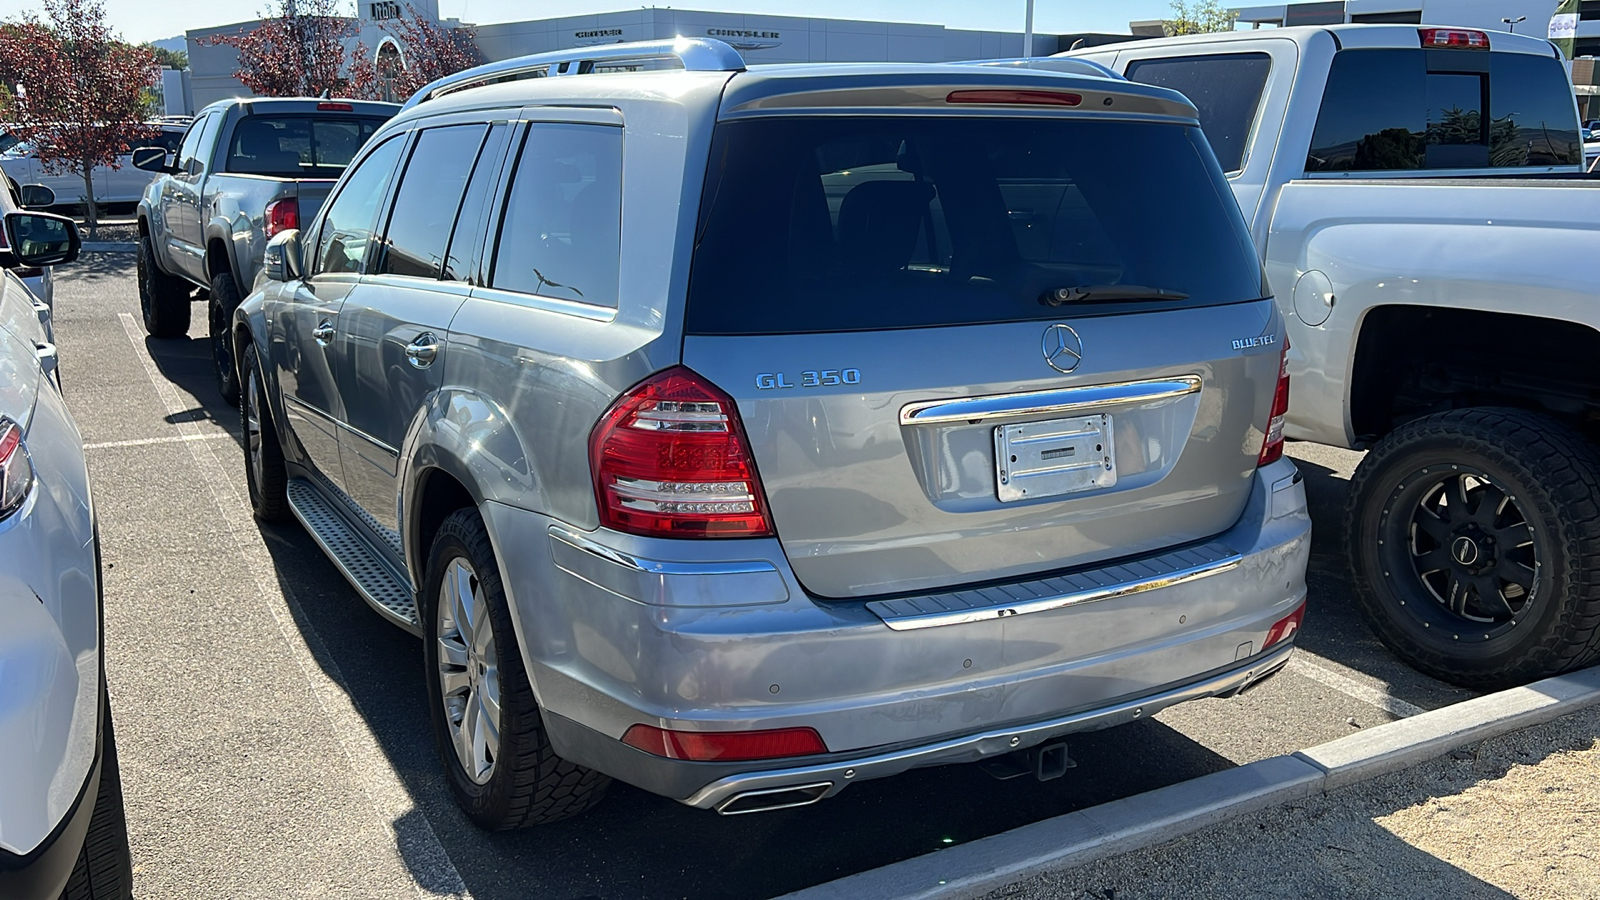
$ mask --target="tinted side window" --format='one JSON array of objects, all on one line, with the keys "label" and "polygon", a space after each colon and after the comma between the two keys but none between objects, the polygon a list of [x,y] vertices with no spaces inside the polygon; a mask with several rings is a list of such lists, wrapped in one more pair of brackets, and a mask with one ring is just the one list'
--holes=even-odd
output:
[{"label": "tinted side window", "polygon": [[443,276],[446,280],[467,280],[473,277],[470,267],[481,244],[484,233],[484,215],[499,173],[509,129],[505,123],[492,125],[473,171],[449,245]]},{"label": "tinted side window", "polygon": [[457,214],[469,175],[487,127],[475,124],[426,129],[420,133],[398,186],[375,272],[437,279],[440,275],[447,241]]},{"label": "tinted side window", "polygon": [[343,183],[341,189],[324,214],[316,256],[316,272],[363,274],[367,248],[371,240],[377,212],[395,168],[404,140],[404,136],[397,136],[386,141],[367,155]]},{"label": "tinted side window", "polygon": [[607,306],[617,305],[621,207],[622,129],[606,125],[531,124],[514,172],[495,253],[490,285],[501,289]]},{"label": "tinted side window", "polygon": [[1271,70],[1271,57],[1264,53],[1244,53],[1135,61],[1129,65],[1126,75],[1129,80],[1180,91],[1196,106],[1203,130],[1224,171],[1242,170],[1249,139]]},{"label": "tinted side window", "polygon": [[211,113],[193,123],[181,143],[178,157],[177,168],[191,174],[198,170],[200,164],[197,157],[205,143],[208,133],[215,122],[220,117],[220,113]]},{"label": "tinted side window", "polygon": [[1524,54],[1441,50],[1420,50],[1378,49],[1340,51],[1334,58],[1307,163],[1307,171],[1363,171],[1540,166],[1576,163],[1581,156],[1575,107],[1558,60]]}]

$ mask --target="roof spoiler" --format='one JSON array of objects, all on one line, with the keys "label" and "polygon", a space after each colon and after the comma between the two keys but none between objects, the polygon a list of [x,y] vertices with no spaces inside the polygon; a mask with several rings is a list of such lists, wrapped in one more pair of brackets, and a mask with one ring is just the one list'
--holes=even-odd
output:
[{"label": "roof spoiler", "polygon": [[1086,59],[1057,56],[1028,58],[1024,57],[982,60],[974,60],[967,64],[998,67],[1021,68],[1052,72],[1110,78],[1125,81],[1124,77],[1103,65]]},{"label": "roof spoiler", "polygon": [[747,65],[738,51],[725,42],[708,38],[679,38],[675,39],[583,47],[532,55],[491,63],[441,78],[423,87],[403,105],[402,112],[429,100],[455,92],[502,82],[544,77],[589,74],[597,70],[662,60],[675,60],[687,71],[735,72],[744,70]]}]

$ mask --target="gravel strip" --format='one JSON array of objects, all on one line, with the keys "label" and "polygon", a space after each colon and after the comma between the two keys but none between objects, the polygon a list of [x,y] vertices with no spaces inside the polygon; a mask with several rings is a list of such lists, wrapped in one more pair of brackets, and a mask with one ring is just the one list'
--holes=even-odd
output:
[{"label": "gravel strip", "polygon": [[1600,900],[1600,723],[1600,707],[1592,707],[1546,724],[1484,741],[1419,766],[1312,797],[1301,803],[1251,814],[1168,843],[1061,872],[1047,873],[988,895],[984,900],[1151,900],[1173,898],[1435,897],[1540,900]]}]

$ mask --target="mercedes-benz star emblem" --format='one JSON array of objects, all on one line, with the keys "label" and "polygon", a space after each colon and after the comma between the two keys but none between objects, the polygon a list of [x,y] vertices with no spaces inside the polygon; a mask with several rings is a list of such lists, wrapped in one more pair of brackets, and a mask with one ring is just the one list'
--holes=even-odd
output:
[{"label": "mercedes-benz star emblem", "polygon": [[1045,330],[1042,341],[1042,352],[1047,363],[1054,369],[1064,374],[1072,372],[1081,362],[1083,351],[1082,341],[1076,330],[1065,324],[1053,324]]}]

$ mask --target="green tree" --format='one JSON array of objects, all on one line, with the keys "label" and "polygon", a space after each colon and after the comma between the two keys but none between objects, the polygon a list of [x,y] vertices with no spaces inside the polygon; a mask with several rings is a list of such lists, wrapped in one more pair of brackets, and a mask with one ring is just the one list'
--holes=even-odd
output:
[{"label": "green tree", "polygon": [[150,43],[139,45],[154,54],[159,65],[163,68],[179,70],[187,69],[189,64],[186,51],[180,50],[176,51],[163,48]]},{"label": "green tree", "polygon": [[1236,11],[1220,7],[1216,0],[1196,0],[1189,2],[1182,0],[1173,0],[1172,5],[1173,16],[1163,22],[1166,35],[1171,36],[1232,31],[1238,16]]}]

